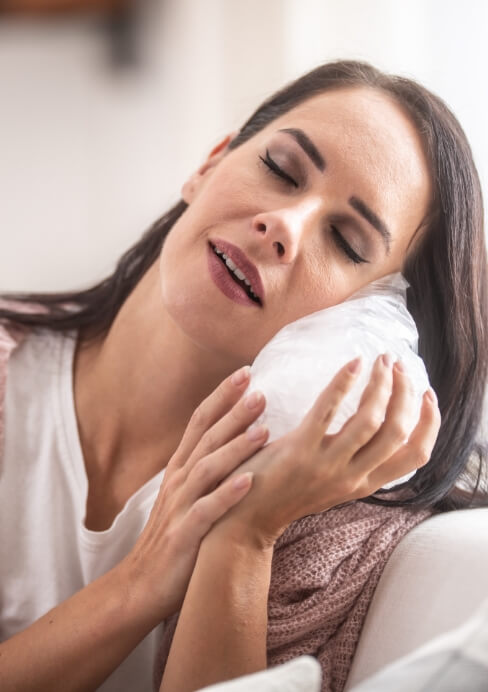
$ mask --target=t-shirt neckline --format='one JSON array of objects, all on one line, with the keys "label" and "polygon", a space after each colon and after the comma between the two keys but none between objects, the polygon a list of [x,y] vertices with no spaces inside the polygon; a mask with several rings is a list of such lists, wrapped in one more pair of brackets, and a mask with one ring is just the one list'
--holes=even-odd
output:
[{"label": "t-shirt neckline", "polygon": [[144,510],[148,504],[153,502],[164,477],[164,469],[156,474],[135,492],[127,501],[124,506],[114,519],[110,527],[102,531],[94,531],[86,528],[84,524],[88,486],[88,481],[79,432],[74,399],[74,355],[79,331],[73,330],[60,340],[60,348],[58,356],[58,380],[56,390],[58,401],[58,409],[66,446],[73,472],[79,485],[83,499],[82,524],[84,532],[98,537],[116,531],[122,516],[133,509]]}]

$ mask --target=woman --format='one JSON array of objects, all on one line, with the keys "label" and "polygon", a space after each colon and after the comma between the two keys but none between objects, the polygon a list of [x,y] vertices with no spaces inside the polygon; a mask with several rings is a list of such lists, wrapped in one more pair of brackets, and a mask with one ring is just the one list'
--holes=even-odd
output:
[{"label": "woman", "polygon": [[[32,570],[52,564],[30,587],[11,585],[30,573],[25,563],[2,576],[1,690],[77,689],[142,689],[153,652],[155,627],[172,615],[160,655],[161,690],[189,690],[259,669],[306,651],[318,656],[324,671],[323,689],[342,690],[369,600],[390,552],[408,530],[433,513],[487,503],[478,486],[484,458],[476,439],[486,376],[486,265],[480,185],[467,141],[457,121],[439,99],[409,80],[385,75],[365,63],[341,62],[321,66],[280,91],[263,104],[237,134],[225,138],[183,186],[182,199],[120,261],[113,275],[88,291],[50,295],[9,295],[20,302],[4,304],[4,353],[10,355],[6,392],[6,419],[2,545],[17,546],[27,562],[38,547],[25,539],[24,517],[40,528],[39,540],[66,557],[63,569],[37,557]],[[306,314],[339,303],[367,283],[398,270],[409,280],[408,305],[420,332],[419,348],[438,398],[426,392],[418,425],[406,443],[403,435],[411,400],[408,377],[386,354],[378,359],[356,415],[336,435],[324,436],[327,423],[361,366],[357,361],[344,367],[324,390],[298,429],[264,448],[267,431],[250,439],[245,430],[264,411],[264,398],[244,399],[249,374],[245,367],[280,327]],[[13,407],[23,399],[29,361],[44,364],[48,335],[65,345],[73,335],[72,357],[59,361],[73,367],[73,387],[61,401],[75,413],[83,475],[78,486],[63,474],[58,492],[49,481],[53,456],[70,465],[52,442],[64,427],[61,419],[47,440]],[[46,466],[43,483],[19,481],[19,444],[29,444],[33,433],[49,452],[37,466],[30,458],[24,475]],[[414,478],[392,492],[378,490],[386,483],[417,468]],[[16,598],[38,605],[16,619]],[[60,523],[69,532],[72,521],[78,521],[64,549]],[[52,502],[60,505],[54,520],[43,524]],[[147,523],[138,537],[161,479],[165,476]],[[55,584],[50,602],[37,593]],[[30,326],[45,327],[35,338]],[[226,269],[222,252],[234,263]],[[40,415],[54,417],[45,406]]]}]

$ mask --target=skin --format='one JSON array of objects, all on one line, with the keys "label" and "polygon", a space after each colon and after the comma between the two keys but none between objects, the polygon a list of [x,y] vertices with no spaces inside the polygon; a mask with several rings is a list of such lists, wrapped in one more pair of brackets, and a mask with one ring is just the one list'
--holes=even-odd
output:
[{"label": "skin", "polygon": [[[80,335],[74,361],[74,399],[89,488],[85,526],[96,531],[108,528],[129,497],[164,467],[165,478],[148,521],[133,549],[118,565],[0,646],[0,687],[6,692],[48,690],[94,690],[158,623],[182,609],[161,686],[162,692],[183,692],[266,667],[267,599],[274,543],[292,520],[362,497],[428,461],[439,429],[440,417],[435,397],[424,396],[419,422],[407,441],[405,434],[413,394],[401,367],[379,357],[357,412],[335,436],[323,434],[357,373],[345,366],[319,396],[313,408],[295,431],[264,447],[268,433],[251,440],[246,431],[266,407],[263,396],[253,403],[243,396],[249,377],[245,370],[238,381],[230,374],[253,359],[264,344],[285,324],[311,312],[338,303],[369,282],[403,268],[407,251],[422,231],[432,195],[429,169],[419,136],[404,111],[384,95],[364,88],[325,93],[291,110],[239,148],[229,151],[224,140],[185,184],[181,193],[190,206],[172,229],[158,259],[135,288],[103,341],[89,344]],[[212,282],[207,267],[208,237],[226,240],[241,248],[259,269],[266,292],[263,308],[230,302]],[[362,198],[391,229],[391,252],[386,254],[378,233],[348,207],[350,195]],[[304,130],[328,162],[324,172],[318,172],[291,137],[276,130],[293,127]],[[267,151],[300,185],[287,186],[259,160]],[[331,223],[368,263],[354,264],[337,245]]]},{"label": "skin", "polygon": [[[170,232],[158,263],[148,272],[124,306],[105,340],[90,349],[78,349],[75,365],[75,398],[81,439],[90,485],[87,524],[93,528],[106,528],[129,496],[168,463],[195,408],[228,374],[243,364],[251,363],[258,351],[283,325],[306,314],[337,303],[371,281],[402,268],[406,252],[428,211],[432,192],[428,166],[419,135],[403,110],[386,95],[367,89],[333,91],[308,100],[274,122],[236,150],[217,149],[185,184],[181,193],[190,206]],[[206,254],[208,237],[220,237],[240,247],[260,270],[266,293],[264,309],[237,305],[222,294],[209,277]],[[351,194],[360,197],[388,224],[393,237],[390,255],[386,255],[378,233],[346,204]],[[319,173],[290,136],[276,131],[288,127],[300,127],[308,134],[327,161],[325,173]],[[346,241],[370,263],[353,264],[335,244],[329,224],[348,213],[364,231],[359,232],[350,220],[338,225]],[[278,163],[301,183],[297,190],[274,177],[259,159],[267,149]],[[277,253],[278,241],[284,249],[282,257]],[[136,359],[138,368],[126,367]]]}]

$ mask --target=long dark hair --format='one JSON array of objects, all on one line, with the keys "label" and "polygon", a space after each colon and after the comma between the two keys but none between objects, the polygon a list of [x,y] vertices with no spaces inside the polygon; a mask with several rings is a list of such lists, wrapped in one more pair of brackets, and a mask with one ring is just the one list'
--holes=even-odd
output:
[{"label": "long dark hair", "polygon": [[[430,506],[439,511],[486,505],[488,500],[483,483],[486,472],[486,451],[478,439],[488,364],[488,339],[485,327],[488,322],[487,261],[484,237],[481,187],[468,142],[457,120],[441,99],[410,79],[388,75],[365,63],[353,61],[340,61],[322,65],[286,86],[263,103],[247,121],[229,145],[229,150],[238,147],[275,119],[307,99],[329,90],[350,87],[370,87],[388,94],[407,111],[422,137],[430,163],[434,187],[434,199],[427,230],[422,239],[409,253],[403,272],[410,285],[406,301],[419,330],[419,352],[425,363],[431,383],[438,396],[442,425],[430,462],[402,487],[409,490],[409,499],[388,499],[388,491],[382,490],[362,501],[390,505]],[[113,274],[91,288],[63,293],[11,293],[2,295],[5,299],[37,304],[42,312],[0,308],[0,319],[18,324],[66,332],[75,329],[82,329],[86,341],[106,334],[126,298],[160,254],[165,237],[188,206],[180,200],[146,232],[120,259]]]}]

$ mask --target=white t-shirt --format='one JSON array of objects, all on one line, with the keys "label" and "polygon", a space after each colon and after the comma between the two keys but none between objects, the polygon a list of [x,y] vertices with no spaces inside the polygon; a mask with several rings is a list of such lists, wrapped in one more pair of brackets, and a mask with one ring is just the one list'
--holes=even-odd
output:
[{"label": "white t-shirt", "polygon": [[[43,329],[39,334],[30,333],[11,355],[8,364],[5,397],[4,455],[0,460],[0,642],[24,629],[49,610],[116,565],[134,544],[146,522],[162,481],[163,471],[149,481],[130,498],[109,529],[97,532],[85,529],[84,522],[88,484],[76,420],[73,392],[73,360],[75,340]],[[99,689],[104,692],[151,692],[153,661],[161,633],[162,625],[151,632]]]}]

